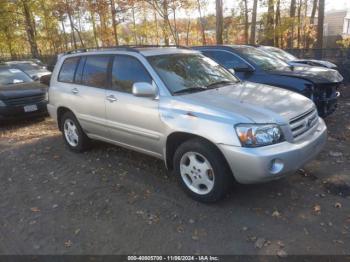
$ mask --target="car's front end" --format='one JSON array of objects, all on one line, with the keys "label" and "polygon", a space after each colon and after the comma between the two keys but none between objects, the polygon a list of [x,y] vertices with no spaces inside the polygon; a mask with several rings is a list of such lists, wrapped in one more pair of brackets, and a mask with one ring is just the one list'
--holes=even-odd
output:
[{"label": "car's front end", "polygon": [[[279,126],[283,139],[277,143],[268,145],[262,145],[248,146],[244,144],[243,138],[241,138],[242,147],[226,145],[218,145],[225,156],[237,181],[245,184],[269,181],[278,179],[289,174],[293,173],[318,155],[327,141],[327,129],[323,120],[319,118],[315,109],[314,109],[290,120],[289,124]],[[248,130],[252,139],[264,141],[264,140],[271,141],[268,134],[262,133],[258,134]],[[255,125],[251,125],[251,131]],[[262,137],[259,140],[258,136]],[[243,137],[245,135],[239,134]]]},{"label": "car's front end", "polygon": [[39,83],[32,80],[25,74],[21,71],[17,69],[13,69],[6,67],[0,67],[0,120],[13,120],[21,118],[30,118],[39,116],[43,116],[47,114],[47,87]]}]

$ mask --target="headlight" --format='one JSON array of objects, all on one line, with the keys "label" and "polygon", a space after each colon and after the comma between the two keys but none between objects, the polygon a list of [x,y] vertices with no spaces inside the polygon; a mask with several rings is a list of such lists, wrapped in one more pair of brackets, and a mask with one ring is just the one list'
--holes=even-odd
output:
[{"label": "headlight", "polygon": [[236,131],[241,143],[243,147],[259,147],[278,143],[284,141],[283,133],[278,125],[272,124],[263,125],[245,124],[240,124],[236,126]]},{"label": "headlight", "polygon": [[0,101],[0,107],[2,107],[6,106],[4,102],[1,100]]}]

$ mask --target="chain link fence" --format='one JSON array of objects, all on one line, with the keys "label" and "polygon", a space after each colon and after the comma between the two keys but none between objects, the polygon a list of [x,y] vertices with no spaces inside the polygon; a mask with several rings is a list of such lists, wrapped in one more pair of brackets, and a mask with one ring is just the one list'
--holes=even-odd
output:
[{"label": "chain link fence", "polygon": [[[317,59],[330,61],[338,66],[339,71],[344,77],[345,83],[350,83],[350,48],[330,48],[326,49],[295,49],[285,50],[300,58]],[[38,58],[44,63],[51,66],[55,64],[57,57],[56,55],[42,55]],[[0,61],[21,60],[32,59],[31,55],[17,55],[14,59],[10,57],[6,57],[0,56]]]}]

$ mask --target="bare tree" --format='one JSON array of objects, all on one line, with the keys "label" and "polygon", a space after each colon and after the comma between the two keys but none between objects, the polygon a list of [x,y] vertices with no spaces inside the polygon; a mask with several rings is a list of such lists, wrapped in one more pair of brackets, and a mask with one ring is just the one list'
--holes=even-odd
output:
[{"label": "bare tree", "polygon": [[243,0],[244,2],[244,29],[245,43],[248,44],[249,40],[249,26],[248,9],[248,0]]},{"label": "bare tree", "polygon": [[301,12],[302,4],[302,0],[299,0],[298,6],[298,10],[297,21],[298,21],[297,26],[297,48],[300,48],[301,38]]},{"label": "bare tree", "polygon": [[33,19],[29,5],[29,1],[25,0],[21,0],[25,21],[25,27],[27,35],[27,38],[30,45],[31,51],[31,53],[34,58],[38,58],[39,56],[38,48],[35,37],[35,30],[33,22]]},{"label": "bare tree", "polygon": [[204,20],[202,16],[202,13],[200,0],[197,0],[197,6],[199,14],[199,19],[201,27],[202,43],[202,45],[206,45],[205,29]]},{"label": "bare tree", "polygon": [[119,45],[117,29],[116,14],[116,9],[115,2],[114,0],[110,0],[111,12],[112,22],[114,37],[116,46],[117,45]]},{"label": "bare tree", "polygon": [[317,37],[316,48],[321,49],[323,48],[323,40],[324,22],[325,2],[325,0],[319,0],[319,5],[318,20],[317,33]]},{"label": "bare tree", "polygon": [[291,25],[291,29],[290,34],[288,38],[288,48],[292,48],[293,47],[294,37],[294,26],[295,20],[294,22],[296,10],[296,0],[291,0],[290,11]]},{"label": "bare tree", "polygon": [[283,37],[280,31],[281,30],[278,30],[281,23],[281,14],[280,7],[281,1],[279,0],[277,0],[276,6],[275,23],[275,44],[276,46],[280,46],[279,43],[282,44],[283,44],[283,42],[281,38]]},{"label": "bare tree", "polygon": [[222,0],[216,0],[216,40],[217,44],[223,44],[223,8],[223,4]]},{"label": "bare tree", "polygon": [[311,13],[310,22],[310,24],[314,25],[314,21],[317,9],[318,4],[318,0],[313,0],[313,5]]},{"label": "bare tree", "polygon": [[255,44],[256,42],[256,26],[257,12],[258,0],[254,0],[253,5],[252,17],[251,26],[250,43],[251,44]]},{"label": "bare tree", "polygon": [[274,13],[275,15],[274,8],[274,0],[268,0],[268,8],[267,21],[265,39],[265,44],[268,45],[274,45],[274,36],[275,32],[274,27]]}]

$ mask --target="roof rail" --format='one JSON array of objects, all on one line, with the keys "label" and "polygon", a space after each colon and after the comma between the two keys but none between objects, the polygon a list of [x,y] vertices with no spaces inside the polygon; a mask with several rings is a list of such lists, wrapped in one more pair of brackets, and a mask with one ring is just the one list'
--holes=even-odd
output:
[{"label": "roof rail", "polygon": [[136,49],[139,48],[146,48],[157,47],[161,48],[168,47],[174,47],[178,48],[189,49],[189,48],[185,46],[175,45],[121,45],[117,46],[99,47],[88,48],[84,48],[76,49],[64,52],[63,55],[74,54],[78,53],[82,53],[90,51],[105,50],[114,50],[112,49],[128,51],[133,52],[138,52],[140,51]]}]

